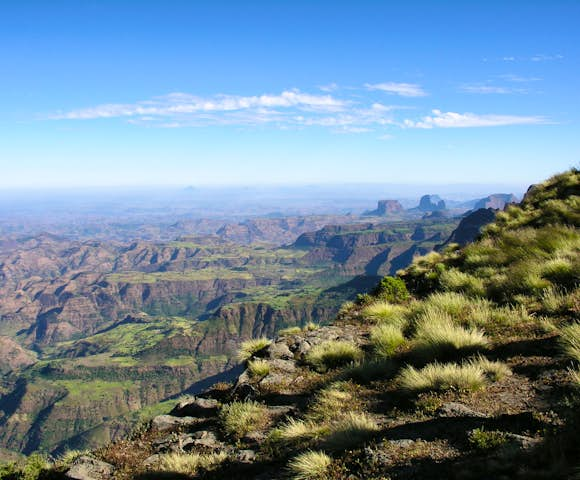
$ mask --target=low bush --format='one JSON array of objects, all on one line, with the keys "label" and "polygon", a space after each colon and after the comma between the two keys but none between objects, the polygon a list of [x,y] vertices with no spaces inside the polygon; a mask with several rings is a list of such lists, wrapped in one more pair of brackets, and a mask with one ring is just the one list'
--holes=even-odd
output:
[{"label": "low bush", "polygon": [[374,353],[377,357],[389,358],[394,354],[398,347],[405,343],[405,339],[400,328],[394,325],[385,324],[381,324],[372,328],[370,332],[370,338]]},{"label": "low bush", "polygon": [[472,364],[460,365],[453,363],[444,364],[436,363],[432,363],[421,369],[417,369],[411,366],[407,366],[399,373],[398,382],[401,388],[409,392],[434,391],[442,391],[451,389],[466,390],[476,390],[482,388],[486,382],[486,378],[485,373],[481,367]]},{"label": "low bush", "polygon": [[478,428],[471,431],[468,436],[468,440],[472,447],[481,450],[489,450],[497,448],[503,445],[507,442],[507,437],[505,433],[500,431],[487,431],[483,428]]},{"label": "low bush", "polygon": [[389,276],[385,276],[373,290],[371,294],[380,299],[392,303],[401,303],[411,298],[404,281],[400,278],[397,278]]},{"label": "low bush", "polygon": [[316,345],[309,350],[306,355],[306,362],[319,372],[325,372],[328,370],[344,366],[357,361],[361,359],[363,355],[361,349],[353,343],[346,341],[332,340]]},{"label": "low bush", "polygon": [[299,455],[290,461],[288,465],[288,468],[291,473],[294,480],[321,480],[325,477],[328,470],[332,463],[332,459],[326,453],[319,451],[308,451]]},{"label": "low bush", "polygon": [[263,405],[254,401],[236,401],[222,406],[219,413],[219,418],[223,431],[229,436],[238,439],[243,437],[251,432],[259,430],[267,426],[270,421],[267,408]]},{"label": "low bush", "polygon": [[245,341],[241,344],[240,349],[238,353],[238,359],[241,361],[246,361],[248,360],[267,347],[272,343],[271,340],[264,338],[260,338],[256,339],[252,339]]}]

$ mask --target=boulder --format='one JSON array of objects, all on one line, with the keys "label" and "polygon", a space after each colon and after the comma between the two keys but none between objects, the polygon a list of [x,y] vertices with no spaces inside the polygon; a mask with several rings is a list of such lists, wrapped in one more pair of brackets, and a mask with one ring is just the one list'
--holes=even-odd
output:
[{"label": "boulder", "polygon": [[270,345],[267,352],[268,358],[272,359],[276,359],[289,360],[293,359],[294,357],[291,351],[288,346],[285,342],[277,342]]},{"label": "boulder", "polygon": [[198,420],[192,417],[177,417],[170,415],[159,415],[152,420],[152,429],[159,431],[168,431],[170,430],[188,426],[195,424]]},{"label": "boulder", "polygon": [[65,477],[70,479],[83,480],[104,480],[112,478],[114,467],[110,464],[85,455],[77,458],[73,463],[70,469],[66,472]]},{"label": "boulder", "polygon": [[448,402],[443,404],[438,408],[436,412],[439,417],[469,417],[484,418],[488,416],[480,412],[475,411],[464,405],[460,403],[454,402]]},{"label": "boulder", "polygon": [[219,407],[219,402],[216,400],[197,397],[194,397],[183,401],[176,405],[170,413],[170,415],[178,417],[200,417],[204,418],[211,417],[216,415]]}]

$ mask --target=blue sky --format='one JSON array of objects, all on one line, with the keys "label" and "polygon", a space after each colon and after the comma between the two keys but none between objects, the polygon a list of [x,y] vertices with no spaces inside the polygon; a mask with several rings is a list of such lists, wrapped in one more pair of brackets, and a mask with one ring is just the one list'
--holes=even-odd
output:
[{"label": "blue sky", "polygon": [[82,1],[6,1],[0,2],[0,187],[51,187],[97,185],[150,185],[378,182],[391,183],[504,183],[525,185],[577,164],[580,157],[580,2],[576,1],[275,1]]}]

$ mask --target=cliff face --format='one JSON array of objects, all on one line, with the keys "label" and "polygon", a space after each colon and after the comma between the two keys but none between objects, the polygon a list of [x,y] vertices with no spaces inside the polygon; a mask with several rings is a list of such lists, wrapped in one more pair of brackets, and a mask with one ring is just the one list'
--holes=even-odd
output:
[{"label": "cliff face", "polygon": [[489,208],[499,210],[503,210],[507,204],[513,203],[517,203],[518,200],[516,196],[512,194],[493,194],[480,200],[474,205],[473,210],[483,209],[487,209]]}]

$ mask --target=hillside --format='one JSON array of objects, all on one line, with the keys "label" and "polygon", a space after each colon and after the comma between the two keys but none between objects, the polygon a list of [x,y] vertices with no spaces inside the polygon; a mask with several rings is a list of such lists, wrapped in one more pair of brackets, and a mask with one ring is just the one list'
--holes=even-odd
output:
[{"label": "hillside", "polygon": [[[0,370],[3,375],[0,392],[0,448],[27,454],[40,451],[57,454],[69,448],[94,448],[125,436],[141,419],[163,411],[181,392],[198,392],[213,379],[231,379],[236,373],[235,353],[241,341],[256,336],[273,336],[282,328],[314,322],[325,323],[334,317],[342,303],[368,287],[384,274],[411,260],[413,252],[431,252],[439,238],[446,238],[457,223],[456,219],[435,222],[417,221],[385,223],[354,222],[351,226],[324,227],[331,235],[314,232],[307,235],[327,240],[316,244],[275,247],[261,243],[249,245],[235,243],[213,235],[195,236],[164,242],[78,241],[44,233],[4,245],[0,252]],[[413,235],[420,228],[429,235]],[[0,450],[0,458],[9,458],[5,450]],[[273,225],[285,223],[278,218]],[[272,223],[262,221],[261,228]]]},{"label": "hillside", "polygon": [[531,188],[520,205],[511,205],[486,227],[479,240],[461,249],[451,244],[442,252],[420,257],[396,278],[387,277],[369,294],[359,296],[356,303],[344,303],[333,325],[283,329],[275,340],[259,338],[243,343],[239,355],[246,369],[233,383],[216,383],[198,397],[183,397],[177,406],[128,438],[91,453],[71,452],[49,467],[38,456],[28,461],[28,467],[59,479],[66,471],[68,478],[292,478],[296,479],[475,478],[568,478],[580,468],[577,432],[580,425],[580,323],[580,235],[580,171],[572,170]]}]

